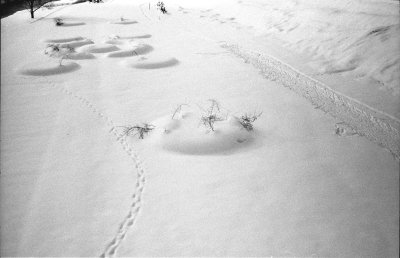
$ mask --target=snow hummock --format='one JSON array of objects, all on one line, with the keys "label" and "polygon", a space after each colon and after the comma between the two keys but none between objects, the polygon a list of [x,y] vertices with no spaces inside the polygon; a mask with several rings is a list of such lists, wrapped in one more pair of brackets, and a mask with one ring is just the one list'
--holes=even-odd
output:
[{"label": "snow hummock", "polygon": [[141,58],[137,59],[138,60],[126,62],[126,66],[139,69],[158,69],[165,68],[177,65],[179,64],[179,61],[175,58],[164,57],[160,57],[156,56],[158,57]]},{"label": "snow hummock", "polygon": [[77,40],[64,42],[59,44],[59,47],[64,48],[75,48],[94,43],[92,40],[88,39],[84,39],[80,40]]},{"label": "snow hummock", "polygon": [[77,70],[80,69],[80,65],[74,62],[63,61],[62,64],[54,62],[38,63],[34,63],[28,64],[18,70],[19,73],[24,75],[39,76],[47,76],[59,74],[72,72]]},{"label": "snow hummock", "polygon": [[151,136],[158,146],[165,150],[186,154],[199,155],[209,155],[221,153],[230,153],[238,149],[246,147],[256,140],[254,131],[248,131],[241,125],[236,117],[230,116],[226,120],[215,123],[215,130],[208,129],[201,124],[200,116],[195,113],[188,112],[181,115],[181,119],[171,119],[170,116],[161,118],[151,123],[157,128]]},{"label": "snow hummock", "polygon": [[[117,51],[107,54],[107,57],[116,58],[126,57],[131,56],[144,55],[152,51],[153,49],[152,45],[144,44],[129,42],[128,46],[122,47],[120,47],[125,49]],[[115,42],[113,43],[118,45],[118,42]]]},{"label": "snow hummock", "polygon": [[118,21],[113,21],[109,23],[113,24],[128,25],[137,23],[137,21],[133,20],[122,19]]},{"label": "snow hummock", "polygon": [[55,39],[45,39],[44,42],[51,43],[65,43],[75,41],[77,41],[86,40],[82,37],[78,36],[76,37],[59,38]]},{"label": "snow hummock", "polygon": [[93,44],[87,45],[77,48],[76,51],[82,53],[106,53],[116,51],[120,49],[116,46],[111,44],[99,43],[95,43]]}]

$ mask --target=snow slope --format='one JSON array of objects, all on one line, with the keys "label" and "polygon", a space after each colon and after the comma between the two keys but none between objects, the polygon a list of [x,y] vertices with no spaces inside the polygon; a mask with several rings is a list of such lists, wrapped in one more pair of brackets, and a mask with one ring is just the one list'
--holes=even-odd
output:
[{"label": "snow slope", "polygon": [[[287,1],[270,1],[249,0],[245,1],[224,1],[220,4],[215,3],[211,11],[202,16],[218,22],[226,22],[233,21],[250,27],[257,33],[276,37],[284,41],[284,45],[297,52],[305,53],[312,59],[311,66],[322,74],[333,74],[338,73],[359,79],[368,78],[375,81],[376,86],[388,91],[397,96],[400,92],[400,83],[399,78],[400,66],[399,59],[400,53],[399,40],[399,2],[390,0],[347,1],[349,0],[321,1],[291,0]],[[184,6],[192,7],[183,1],[173,0]]]},{"label": "snow slope", "polygon": [[[230,1],[207,1],[195,2],[175,0],[169,1],[183,8],[181,12],[202,21],[207,33],[214,30],[214,24],[222,25],[226,28],[233,27],[240,31],[247,29],[257,35],[255,42],[249,43],[249,48],[261,53],[266,52],[286,61],[303,72],[326,83],[334,89],[396,117],[400,119],[399,88],[400,55],[399,12],[400,7],[398,1],[349,1],[345,0],[327,1],[260,1],[256,0]],[[213,33],[222,36],[227,34]],[[244,44],[242,39],[239,44]]]},{"label": "snow slope", "polygon": [[[1,69],[1,256],[288,256],[395,257],[398,253],[398,176],[399,164],[387,150],[350,131],[340,130],[341,122],[311,105],[308,101],[277,82],[267,80],[252,66],[220,46],[220,41],[242,45],[252,49],[261,48],[253,31],[238,24],[214,23],[211,27],[197,14],[216,7],[213,3],[192,3],[189,10],[165,1],[169,15],[160,15],[151,3],[123,0],[111,0],[101,4],[86,3],[56,7],[52,10],[37,11],[38,19],[32,23],[27,12],[21,12],[2,20]],[[215,124],[214,132],[199,122],[209,108],[210,99],[218,100],[221,116],[229,119]],[[48,43],[55,43],[76,46],[75,54],[82,58],[66,55],[60,67],[58,58],[44,55]],[[143,139],[122,134],[125,127],[147,122],[157,127]],[[263,111],[254,123],[255,130],[248,132],[240,128],[234,117]],[[54,17],[62,17],[66,23],[79,23],[77,26],[54,26]],[[186,104],[176,117],[171,118],[179,104]]]}]

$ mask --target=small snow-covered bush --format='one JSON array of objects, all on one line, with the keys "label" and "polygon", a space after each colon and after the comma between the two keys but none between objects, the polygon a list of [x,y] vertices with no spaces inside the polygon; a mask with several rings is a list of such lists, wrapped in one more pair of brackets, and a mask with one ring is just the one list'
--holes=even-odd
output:
[{"label": "small snow-covered bush", "polygon": [[146,135],[156,127],[150,124],[144,123],[142,125],[128,126],[123,126],[124,130],[123,131],[123,135],[128,136],[134,136],[138,135],[139,140],[140,139],[144,139],[145,134]]},{"label": "small snow-covered bush", "polygon": [[51,43],[53,44],[48,44],[45,50],[45,54],[49,54],[49,55],[55,52],[59,52],[60,50],[59,44],[55,44]]},{"label": "small snow-covered bush", "polygon": [[45,54],[51,57],[58,58],[60,58],[60,67],[62,64],[63,59],[67,58],[69,54],[75,52],[74,48],[68,46],[64,47],[60,47],[60,45],[59,44],[51,43],[53,44],[48,44],[45,50]]},{"label": "small snow-covered bush", "polygon": [[253,122],[255,122],[262,114],[262,112],[261,112],[258,114],[254,113],[253,115],[245,114],[238,118],[239,123],[248,131],[252,131],[253,129]]},{"label": "small snow-covered bush", "polygon": [[60,26],[64,24],[63,20],[60,18],[55,18],[54,21],[56,26]]},{"label": "small snow-covered bush", "polygon": [[215,114],[209,114],[211,115],[203,116],[202,115],[201,120],[204,126],[205,126],[213,131],[214,131],[214,126],[215,122],[219,121],[223,121],[224,120],[223,118],[218,116]]},{"label": "small snow-covered bush", "polygon": [[160,0],[157,4],[157,9],[159,9],[163,14],[167,13],[167,11],[163,2],[161,1]]},{"label": "small snow-covered bush", "polygon": [[221,112],[219,103],[216,100],[212,99],[207,100],[211,102],[210,107],[206,110],[202,109],[206,112],[201,116],[201,122],[204,126],[208,128],[212,131],[215,129],[214,124],[219,121],[224,121],[225,119],[221,116]]}]

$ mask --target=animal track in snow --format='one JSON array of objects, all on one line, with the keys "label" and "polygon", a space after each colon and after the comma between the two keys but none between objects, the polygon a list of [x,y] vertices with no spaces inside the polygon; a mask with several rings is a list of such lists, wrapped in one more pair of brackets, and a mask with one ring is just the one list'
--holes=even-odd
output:
[{"label": "animal track in snow", "polygon": [[142,162],[138,154],[136,154],[132,147],[118,131],[112,119],[97,109],[93,103],[87,99],[65,88],[66,87],[60,88],[54,84],[50,84],[55,88],[61,90],[64,94],[77,100],[89,109],[93,113],[106,123],[107,126],[112,127],[109,131],[115,138],[116,141],[121,145],[123,149],[130,158],[136,170],[136,186],[134,191],[131,195],[131,203],[129,207],[128,212],[120,224],[116,233],[101,255],[101,257],[115,257],[119,247],[126,236],[130,228],[134,225],[141,208],[142,196],[146,180],[145,176],[146,172],[142,164]]}]

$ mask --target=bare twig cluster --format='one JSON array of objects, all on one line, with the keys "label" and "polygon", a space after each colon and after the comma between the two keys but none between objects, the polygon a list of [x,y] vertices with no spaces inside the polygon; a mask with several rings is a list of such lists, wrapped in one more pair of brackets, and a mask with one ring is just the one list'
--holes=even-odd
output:
[{"label": "bare twig cluster", "polygon": [[239,118],[239,122],[243,127],[244,128],[248,131],[252,131],[254,129],[253,126],[253,122],[255,122],[262,114],[262,112],[258,113],[259,114],[254,113],[251,115],[247,114],[247,113],[243,115]]},{"label": "bare twig cluster", "polygon": [[54,44],[53,42],[52,44],[48,44],[46,48],[44,53],[49,56],[52,57],[60,58],[59,63],[60,67],[62,64],[63,59],[67,58],[69,54],[75,51],[74,48],[68,46],[64,46],[62,47],[58,44]]},{"label": "bare twig cluster", "polygon": [[144,139],[145,134],[146,135],[156,127],[150,124],[144,123],[142,125],[128,126],[121,126],[124,128],[123,131],[123,135],[128,136],[134,136],[138,135],[139,140],[140,139]]},{"label": "bare twig cluster", "polygon": [[[215,131],[215,123],[218,122],[227,120],[228,115],[224,116],[221,113],[221,109],[220,105],[217,101],[213,99],[209,99],[210,105],[206,110],[200,106],[198,107],[204,112],[201,116],[200,121],[203,125],[211,131]],[[144,139],[144,137],[157,127],[147,123],[142,123],[141,125],[127,126],[118,126],[123,128],[122,133],[123,136],[138,136],[139,139]],[[238,118],[239,123],[248,131],[253,131],[253,124],[262,114],[262,112],[258,113],[254,112],[253,114],[245,114]],[[176,119],[179,120],[177,116],[181,113],[184,106],[190,106],[187,104],[180,104],[174,111],[171,117],[172,120]],[[166,128],[163,132],[167,132]]]},{"label": "bare twig cluster", "polygon": [[210,103],[211,102],[210,106],[206,111],[205,109],[205,114],[202,115],[201,120],[204,126],[214,131],[215,127],[214,126],[215,122],[226,120],[220,115],[220,107],[219,103],[215,100],[213,99],[209,99]]},{"label": "bare twig cluster", "polygon": [[157,8],[164,14],[168,12],[167,11],[163,2],[161,1],[160,0],[157,4]]},{"label": "bare twig cluster", "polygon": [[55,18],[54,21],[56,26],[62,26],[64,23],[62,19],[60,18]]},{"label": "bare twig cluster", "polygon": [[18,2],[20,2],[23,3],[26,8],[28,8],[32,19],[34,18],[34,13],[39,9],[45,5],[55,0],[22,0]]},{"label": "bare twig cluster", "polygon": [[190,106],[187,104],[182,104],[178,105],[174,112],[172,116],[172,119],[174,119],[177,114],[181,113],[183,105],[184,106]]},{"label": "bare twig cluster", "polygon": [[202,120],[203,125],[207,127],[213,131],[214,131],[214,126],[215,122],[219,121],[223,121],[224,119],[220,117],[215,114],[211,114],[211,115],[201,117],[201,122]]}]

